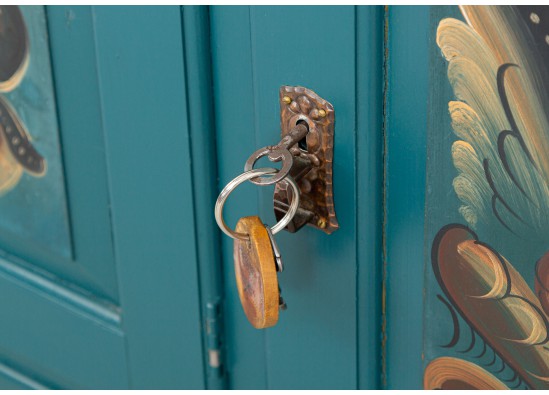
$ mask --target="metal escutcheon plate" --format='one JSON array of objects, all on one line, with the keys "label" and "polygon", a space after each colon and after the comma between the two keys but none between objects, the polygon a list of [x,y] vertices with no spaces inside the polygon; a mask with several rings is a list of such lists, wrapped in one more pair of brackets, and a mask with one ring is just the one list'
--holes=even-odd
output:
[{"label": "metal escutcheon plate", "polygon": [[[298,161],[300,155],[312,163],[312,168],[304,175],[297,173],[301,170],[295,165],[295,174],[290,173],[298,183],[301,191],[301,198],[299,210],[294,218],[287,227],[287,231],[294,232],[306,224],[310,225],[330,234],[339,228],[334,206],[333,187],[332,177],[333,173],[332,165],[333,159],[335,114],[333,106],[310,89],[297,86],[281,86],[279,96],[281,111],[281,137],[286,136],[298,122],[306,122],[309,130],[306,137],[306,149],[296,147],[292,148],[294,156],[298,155],[293,161]],[[283,216],[288,207],[289,198],[291,191],[286,186],[278,184],[274,196],[275,213],[278,218]]]}]

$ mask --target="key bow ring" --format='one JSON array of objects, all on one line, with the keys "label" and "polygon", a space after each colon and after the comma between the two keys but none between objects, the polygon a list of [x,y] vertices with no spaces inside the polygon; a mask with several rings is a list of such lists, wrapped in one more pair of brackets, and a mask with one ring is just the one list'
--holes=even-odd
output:
[{"label": "key bow ring", "polygon": [[277,171],[277,173],[269,177],[259,177],[251,178],[249,181],[257,185],[270,185],[278,183],[288,176],[293,165],[293,157],[289,150],[286,148],[275,146],[267,146],[256,151],[249,157],[245,164],[245,171],[252,170],[255,163],[262,157],[267,156],[270,161],[275,162],[283,161],[281,169]]},{"label": "key bow ring", "polygon": [[253,182],[255,183],[262,186],[280,182],[289,184],[293,192],[291,201],[287,212],[281,220],[277,222],[274,226],[270,227],[270,231],[273,235],[284,229],[293,218],[298,210],[299,204],[300,191],[298,186],[294,179],[287,173],[281,177],[278,175],[283,171],[273,168],[260,168],[248,170],[231,180],[220,193],[216,202],[215,209],[215,218],[218,225],[223,232],[233,239],[248,240],[249,236],[245,234],[234,231],[227,226],[223,218],[223,210],[225,202],[231,193],[240,185],[247,180],[252,182],[255,178],[261,180],[261,176],[273,174],[271,178],[267,179],[268,183],[263,183]]}]

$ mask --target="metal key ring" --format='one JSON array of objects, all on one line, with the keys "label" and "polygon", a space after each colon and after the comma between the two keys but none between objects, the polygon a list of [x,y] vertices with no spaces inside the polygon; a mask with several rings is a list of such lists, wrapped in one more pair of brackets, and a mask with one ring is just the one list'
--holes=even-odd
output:
[{"label": "metal key ring", "polygon": [[[273,168],[260,168],[244,172],[229,182],[221,192],[217,199],[214,212],[216,221],[221,230],[230,237],[242,240],[249,240],[249,235],[231,230],[226,224],[223,219],[223,207],[228,197],[234,189],[244,182],[256,177],[268,174],[273,174],[279,171]],[[292,187],[293,195],[288,211],[280,221],[270,228],[273,235],[277,233],[281,230],[292,220],[296,213],[299,206],[299,201],[300,191],[298,185],[291,176],[287,175],[281,182],[287,182]]]},{"label": "metal key ring", "polygon": [[273,149],[272,147],[263,147],[254,152],[248,159],[245,164],[244,171],[252,170],[255,163],[261,158],[268,155],[269,161],[276,162],[282,161],[282,167],[277,174],[267,178],[262,178],[258,177],[255,179],[250,179],[249,181],[257,185],[269,185],[278,183],[288,175],[293,165],[293,157],[289,150],[284,148]]}]

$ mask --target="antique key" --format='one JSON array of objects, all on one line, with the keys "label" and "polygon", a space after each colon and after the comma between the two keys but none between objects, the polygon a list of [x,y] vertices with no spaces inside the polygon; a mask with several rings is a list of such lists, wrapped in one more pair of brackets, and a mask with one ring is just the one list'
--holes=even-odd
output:
[{"label": "antique key", "polygon": [[[283,229],[293,233],[306,225],[310,225],[329,234],[338,229],[339,225],[335,216],[332,183],[332,169],[335,113],[332,105],[307,88],[282,86],[279,93],[281,112],[281,139],[278,144],[266,146],[254,152],[245,163],[244,172],[228,182],[219,195],[215,207],[215,220],[224,233],[234,239],[234,256],[235,272],[239,297],[247,318],[255,328],[265,328],[275,325],[279,318],[279,310],[285,310],[286,306],[278,284],[277,273],[284,270],[282,259],[274,235]],[[273,206],[278,222],[271,227],[265,224],[256,216],[240,218],[234,231],[223,220],[223,207],[230,193],[246,180],[261,187],[275,185]],[[265,155],[272,162],[282,162],[280,169],[268,168],[252,169],[256,162]]]},{"label": "antique key", "polygon": [[272,240],[266,227],[257,216],[240,218],[235,231],[249,235],[248,240],[234,239],[234,261],[237,286],[240,299],[247,318],[254,327],[259,329],[274,326],[278,322],[280,298],[277,276],[277,261],[280,256],[277,249],[278,257],[275,258],[275,248],[273,248]]},{"label": "antique key", "polygon": [[272,168],[262,168],[247,171],[232,180],[221,192],[216,203],[215,212],[215,218],[222,231],[234,239],[234,254],[236,282],[242,306],[249,321],[256,328],[266,328],[276,324],[279,316],[279,310],[283,310],[287,307],[281,295],[276,272],[284,270],[281,255],[273,235],[285,227],[295,215],[299,205],[299,188],[293,178],[289,175],[279,182],[289,185],[293,192],[289,208],[285,216],[276,224],[272,227],[268,227],[256,216],[241,218],[238,222],[235,230],[231,230],[223,220],[223,208],[226,200],[232,191],[240,184],[251,179],[267,175],[275,175],[280,171]]}]

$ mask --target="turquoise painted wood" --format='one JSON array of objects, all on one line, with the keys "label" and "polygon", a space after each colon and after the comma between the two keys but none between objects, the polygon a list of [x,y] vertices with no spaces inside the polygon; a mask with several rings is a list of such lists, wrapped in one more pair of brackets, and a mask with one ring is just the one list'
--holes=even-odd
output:
[{"label": "turquoise painted wood", "polygon": [[[197,247],[197,263],[199,275],[199,284],[202,303],[201,309],[203,329],[207,331],[209,321],[212,317],[212,311],[216,312],[217,326],[221,335],[223,331],[221,312],[223,294],[222,263],[219,245],[220,241],[219,230],[210,216],[218,193],[217,184],[218,180],[217,171],[218,166],[216,153],[211,60],[209,8],[205,7],[182,7],[184,44],[186,60],[186,82],[187,96],[193,99],[187,101],[191,156],[193,160],[192,169],[194,208],[196,214],[194,222]],[[207,389],[221,389],[226,387],[226,376],[223,365],[214,369],[209,365],[209,357],[204,356]],[[207,336],[203,336],[203,345],[205,349],[216,348]],[[223,344],[219,344],[220,350]]]},{"label": "turquoise painted wood", "polygon": [[386,311],[384,315],[385,335],[385,367],[383,387],[391,389],[422,389],[423,310],[424,242],[426,143],[429,71],[429,7],[395,7],[389,8],[387,17],[388,21],[387,56],[386,65],[387,79],[385,123],[385,154],[384,165],[386,177],[385,183],[384,246],[384,274],[386,302]]},{"label": "turquoise painted wood", "polygon": [[[204,386],[201,346],[201,331],[196,258],[196,249],[188,123],[181,15],[179,7],[137,8],[119,8],[99,7],[94,10],[98,74],[101,81],[101,91],[103,122],[106,143],[115,253],[119,276],[130,280],[121,282],[121,302],[124,313],[123,326],[126,338],[131,384],[138,388],[200,388]],[[163,27],[153,34],[149,31],[160,23]]]},{"label": "turquoise painted wood", "polygon": [[358,364],[357,369],[358,389],[381,389],[383,368],[382,287],[382,232],[384,197],[383,158],[383,127],[384,53],[384,9],[380,7],[363,7],[356,7],[356,21],[357,25],[356,40],[357,55],[356,60],[356,90],[357,100],[356,115],[357,201],[357,282],[358,286],[357,303]]},{"label": "turquoise painted wood", "polygon": [[[67,7],[48,7],[46,11],[63,156],[74,258],[63,265],[72,266],[73,274],[51,267],[47,272],[39,262],[57,259],[34,249],[30,240],[26,245],[29,255],[18,254],[20,245],[3,241],[0,263],[0,310],[3,320],[0,330],[0,387],[6,388],[205,388],[208,384],[202,344],[203,331],[197,257],[203,257],[206,249],[214,251],[214,237],[198,243],[195,236],[197,222],[211,213],[194,200],[203,197],[192,193],[197,189],[191,168],[193,154],[199,156],[195,163],[208,162],[208,158],[191,149],[192,135],[204,133],[202,118],[207,118],[209,94],[207,88],[203,102],[193,102],[192,109],[202,115],[190,117],[188,97],[206,87],[207,79],[195,79],[196,71],[206,62],[201,51],[185,46],[183,19],[196,20],[195,29],[207,29],[205,9],[190,8],[184,16],[180,7],[137,8]],[[202,259],[216,261],[215,253]],[[154,26],[163,26],[151,35]]]},{"label": "turquoise painted wood", "polygon": [[[2,304],[0,310],[5,321],[1,327],[2,355],[5,376],[28,387],[33,383],[53,388],[76,387],[121,388],[127,386],[126,363],[124,348],[124,337],[120,329],[120,313],[114,302],[116,295],[108,296],[97,288],[83,269],[79,269],[80,277],[89,281],[75,283],[61,272],[38,270],[40,260],[49,260],[51,256],[16,256],[17,245],[3,243],[4,258],[2,262]],[[57,68],[67,64],[55,53],[63,44],[55,40],[55,21],[48,12],[48,19],[58,113],[68,116],[59,119],[60,130],[64,153],[70,153],[63,157],[65,167],[72,170],[66,173],[69,206],[73,208],[71,220],[74,254],[73,268],[90,268],[97,273],[110,261],[113,270],[112,249],[109,245],[110,231],[103,221],[108,220],[108,205],[101,202],[106,196],[106,188],[100,188],[107,176],[102,170],[101,151],[96,148],[91,151],[82,149],[80,156],[74,151],[78,147],[70,143],[101,138],[101,129],[82,129],[80,125],[93,125],[97,118],[93,107],[86,105],[89,99],[79,105],[74,99],[79,92],[96,83],[83,78],[74,83],[74,73],[64,73]],[[108,281],[109,277],[104,273],[98,277],[103,281]],[[62,13],[61,26],[66,26],[66,19]],[[65,45],[66,53],[70,53],[70,45]],[[29,242],[28,250],[33,252],[33,245]],[[67,57],[66,62],[79,63]],[[85,59],[75,57],[82,60],[82,66],[86,65]],[[83,193],[88,186],[92,192]],[[64,84],[63,76],[69,79]]]},{"label": "turquoise painted wood", "polygon": [[[284,255],[286,269],[279,277],[283,295],[290,308],[282,314],[276,327],[262,331],[254,330],[246,320],[237,296],[232,265],[232,240],[223,238],[227,357],[230,388],[377,388],[380,356],[379,298],[380,228],[381,180],[380,175],[381,153],[382,14],[380,8],[328,7],[213,7],[211,14],[214,93],[220,187],[242,171],[245,159],[257,148],[277,142],[279,138],[279,120],[278,89],[283,84],[307,86],[331,102],[336,110],[334,173],[335,200],[340,230],[329,236],[307,227],[296,234],[281,234],[277,239]],[[227,206],[227,222],[234,226],[238,217],[259,213],[263,221],[273,224],[272,189],[246,185],[233,194]]]},{"label": "turquoise painted wood", "polygon": [[[386,213],[384,222],[387,302],[386,319],[387,330],[385,387],[393,389],[422,388],[428,386],[460,388],[460,375],[466,387],[471,380],[447,368],[444,375],[453,375],[451,383],[433,379],[436,374],[432,366],[467,364],[467,372],[479,371],[478,375],[492,378],[509,389],[542,388],[548,383],[536,379],[547,375],[546,365],[536,366],[535,345],[503,352],[521,330],[525,320],[514,312],[527,312],[529,306],[543,306],[543,285],[539,285],[547,247],[544,203],[536,204],[536,213],[521,211],[533,201],[530,192],[514,196],[514,188],[504,189],[505,184],[543,186],[543,170],[533,171],[539,165],[535,160],[513,163],[523,155],[522,151],[513,152],[508,141],[498,151],[498,143],[510,128],[527,140],[536,138],[537,143],[526,143],[534,153],[547,140],[544,129],[523,126],[536,116],[547,117],[547,106],[540,106],[535,115],[519,110],[519,106],[534,108],[539,99],[535,95],[525,94],[516,100],[502,125],[488,127],[485,142],[488,149],[480,149],[476,140],[481,134],[478,129],[461,123],[453,110],[459,106],[468,109],[480,125],[488,125],[505,107],[510,93],[525,86],[527,80],[546,73],[547,63],[544,59],[545,38],[534,34],[537,24],[547,12],[547,7],[536,9],[494,6],[490,9],[471,7],[437,6],[433,7],[390,7],[388,14],[388,33],[386,137]],[[509,290],[510,296],[522,291],[519,297],[525,304],[515,308],[506,307],[507,295],[484,299],[481,309],[476,310],[478,298],[471,285],[492,277],[498,259],[510,277],[506,284],[523,284],[523,291]],[[517,65],[517,70],[529,70],[525,65],[532,64],[532,71],[521,71],[524,81],[514,82],[499,71],[506,62]],[[476,240],[472,243],[456,237],[456,242],[448,244],[454,230],[470,232]],[[461,158],[455,153],[467,145],[475,155],[476,163],[469,157]],[[471,215],[465,210],[478,193],[478,209],[473,209]],[[514,184],[506,179],[520,173],[525,179]],[[481,53],[472,43],[477,41],[490,49]],[[484,26],[502,27],[495,38],[491,29],[482,30]],[[470,182],[472,171],[478,171],[480,182]],[[497,59],[484,69],[480,65],[492,56]],[[540,78],[533,85],[546,87],[546,77]],[[480,78],[488,83],[477,93]],[[487,195],[480,192],[484,182],[489,187]],[[507,51],[528,54],[516,58]],[[546,320],[546,314],[539,307],[539,316]],[[513,170],[496,171],[507,166]],[[482,107],[491,101],[496,105]],[[521,223],[513,222],[515,214]],[[475,92],[480,99],[472,100]],[[459,167],[465,162],[467,169]]]},{"label": "turquoise painted wood", "polygon": [[[12,113],[18,118],[31,138],[32,146],[42,158],[34,160],[35,163],[42,162],[43,170],[39,172],[26,169],[21,172],[10,171],[11,166],[3,166],[0,191],[2,195],[0,203],[2,239],[33,245],[37,251],[46,252],[58,258],[70,258],[72,254],[64,177],[60,152],[59,132],[51,68],[50,50],[47,38],[47,22],[44,7],[20,7],[13,10],[19,10],[24,21],[27,34],[27,57],[26,66],[21,71],[21,78],[10,91],[2,89],[1,97],[3,102],[12,109]],[[68,272],[74,276],[74,271],[70,272],[71,265],[40,262],[47,268],[59,271]],[[15,184],[10,188],[5,182],[10,173]],[[3,152],[3,163],[9,162],[10,152]],[[18,152],[14,157],[25,156],[28,149],[23,147],[22,154]],[[18,254],[24,254],[28,250],[24,248]],[[3,14],[9,15],[9,11]]]},{"label": "turquoise painted wood", "polygon": [[[384,69],[385,15],[383,7],[96,7],[50,6],[45,8],[60,141],[72,254],[69,259],[44,251],[29,241],[0,236],[0,388],[195,389],[243,388],[248,389],[380,389],[391,348],[385,353],[382,323],[383,221],[392,221],[389,213],[384,219],[384,143],[391,150],[391,134],[384,136],[385,109],[397,105],[384,100],[385,79],[392,68]],[[287,268],[278,278],[289,307],[276,327],[261,332],[250,327],[239,304],[232,265],[232,241],[219,233],[212,212],[219,189],[240,172],[251,151],[279,140],[278,87],[286,84],[307,86],[332,103],[336,110],[334,173],[335,203],[341,229],[329,236],[308,227],[293,235],[283,232],[277,236]],[[272,224],[272,189],[246,185],[232,195],[225,213],[232,226],[240,216],[257,214]],[[219,351],[221,366],[211,366],[211,348]]]}]

